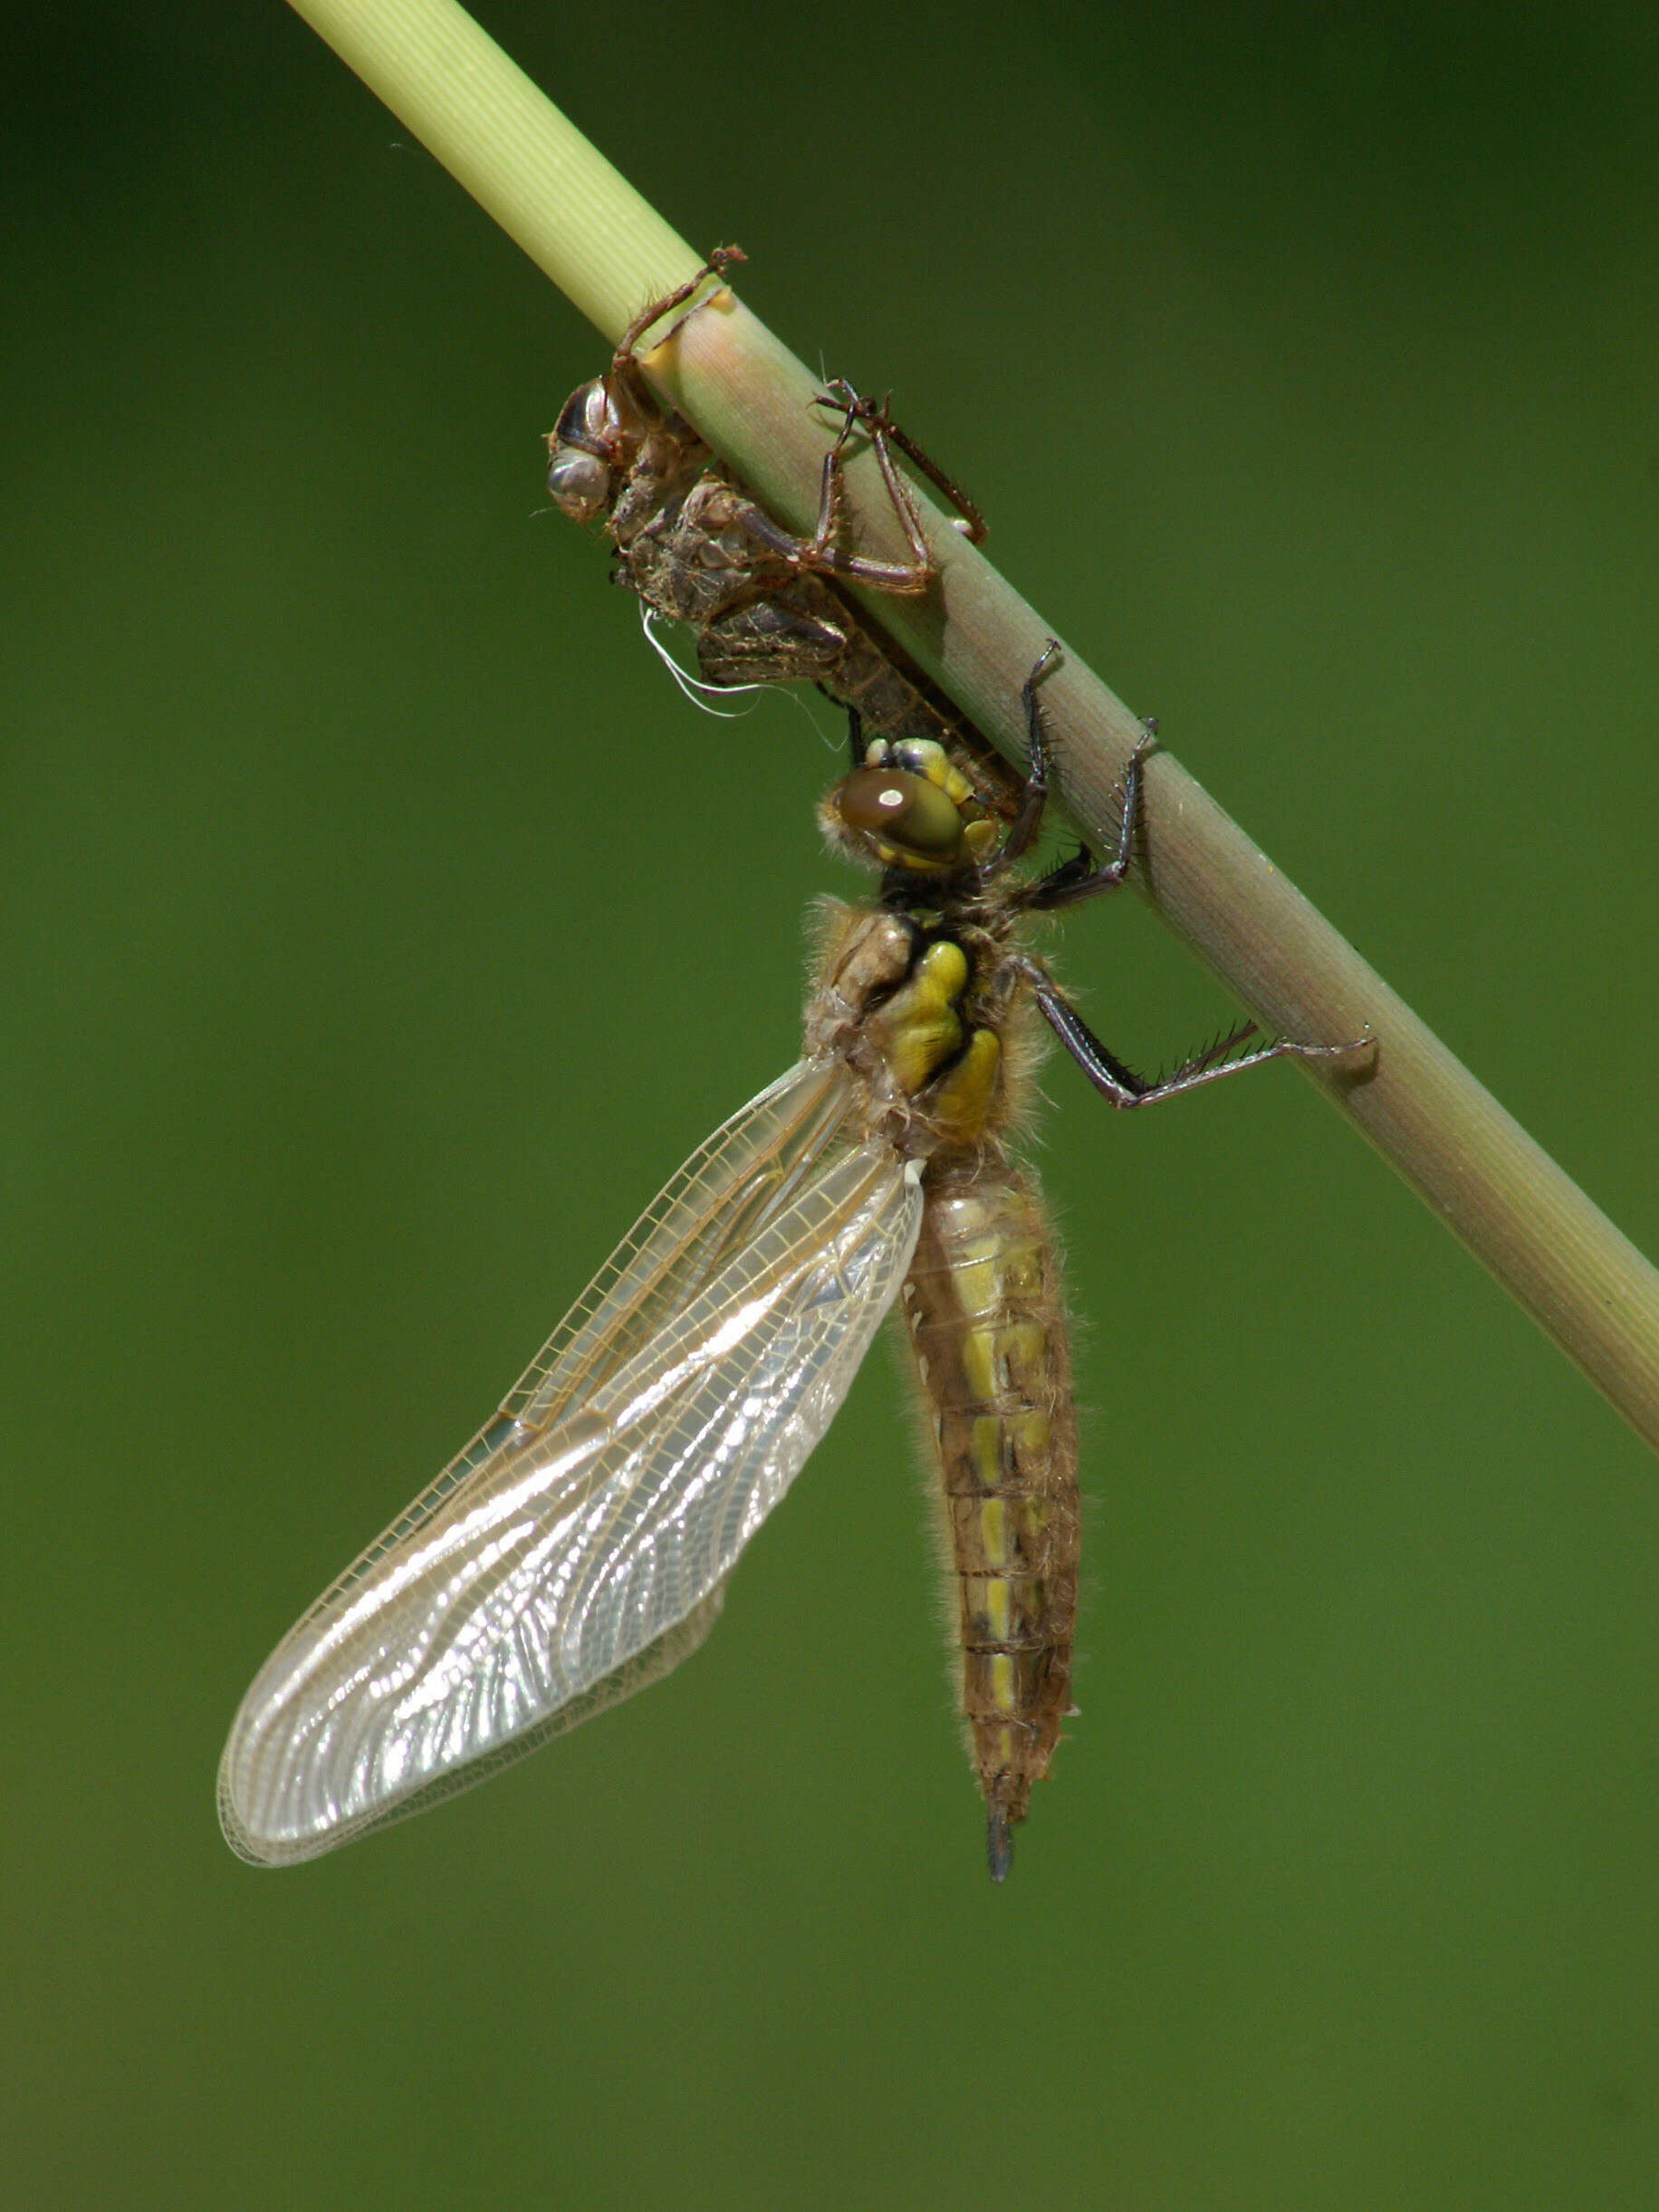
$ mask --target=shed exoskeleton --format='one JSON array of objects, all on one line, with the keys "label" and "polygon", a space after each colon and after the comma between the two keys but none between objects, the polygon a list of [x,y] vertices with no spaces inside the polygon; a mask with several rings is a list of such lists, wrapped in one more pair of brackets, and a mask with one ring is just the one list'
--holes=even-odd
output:
[{"label": "shed exoskeleton", "polygon": [[[548,439],[548,489],[558,509],[578,524],[601,523],[618,555],[616,576],[651,612],[685,624],[692,631],[703,681],[717,688],[774,681],[810,681],[859,715],[870,734],[933,738],[943,745],[992,810],[1007,816],[1017,801],[1018,779],[993,744],[935,688],[890,637],[839,587],[847,580],[906,597],[927,591],[935,573],[919,513],[894,457],[900,452],[943,494],[972,543],[984,536],[984,520],[964,493],[893,419],[889,404],[860,396],[844,379],[832,380],[818,401],[840,418],[839,432],[823,460],[816,528],[804,539],[778,523],[646,379],[639,349],[650,331],[682,308],[693,313],[717,295],[702,288],[744,257],[736,248],[720,248],[689,281],[646,308],[622,336],[607,371],[573,392]],[[847,545],[842,469],[851,440],[868,438],[909,555],[897,563],[863,555]]]}]

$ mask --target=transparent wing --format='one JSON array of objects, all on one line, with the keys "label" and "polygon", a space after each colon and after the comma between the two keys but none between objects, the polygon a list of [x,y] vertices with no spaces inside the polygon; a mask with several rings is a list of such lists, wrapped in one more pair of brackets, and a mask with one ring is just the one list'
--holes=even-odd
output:
[{"label": "transparent wing", "polygon": [[220,1815],[232,1847],[255,1863],[310,1857],[472,1783],[670,1670],[708,1633],[736,1557],[797,1473],[839,1406],[907,1268],[922,1210],[916,1178],[888,1147],[847,1139],[850,1082],[835,1063],[803,1063],[718,1130],[663,1191],[559,1329],[495,1419],[294,1627],[258,1676],[235,1719],[220,1769]]}]

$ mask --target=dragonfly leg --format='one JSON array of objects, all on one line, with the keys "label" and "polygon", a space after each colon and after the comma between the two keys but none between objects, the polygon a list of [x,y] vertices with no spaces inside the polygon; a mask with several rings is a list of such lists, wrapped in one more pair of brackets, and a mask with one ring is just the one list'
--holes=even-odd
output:
[{"label": "dragonfly leg", "polygon": [[1042,1014],[1089,1081],[1114,1107],[1125,1110],[1156,1102],[1276,1059],[1343,1060],[1375,1047],[1369,1036],[1336,1044],[1312,1043],[1284,1038],[1271,1040],[1243,1053],[1238,1049],[1257,1033],[1257,1024],[1246,1021],[1165,1077],[1147,1079],[1135,1072],[1100,1041],[1040,963],[1024,955],[1014,955],[1009,963],[1029,982]]},{"label": "dragonfly leg", "polygon": [[[1016,904],[1026,910],[1052,910],[1119,887],[1128,875],[1139,819],[1144,761],[1156,741],[1157,724],[1147,720],[1141,737],[1126,765],[1121,785],[1121,818],[1117,851],[1111,859],[1098,863],[1087,848],[1019,892]],[[1057,640],[1050,639],[1021,688],[1028,730],[1028,768],[1019,810],[995,861],[997,868],[1019,858],[1032,845],[1040,830],[1053,774],[1053,755],[1037,688],[1061,649]]]},{"label": "dragonfly leg", "polygon": [[983,515],[965,492],[892,417],[890,391],[879,401],[859,395],[847,379],[832,379],[812,404],[840,411],[844,418],[842,442],[855,419],[868,434],[896,506],[901,504],[889,448],[896,445],[957,513],[962,533],[971,543],[982,543],[988,533]]},{"label": "dragonfly leg", "polygon": [[744,501],[734,510],[733,519],[765,551],[795,572],[833,575],[906,596],[926,590],[935,573],[916,515],[899,479],[895,505],[916,557],[909,563],[888,562],[848,552],[840,543],[844,503],[843,462],[839,444],[824,457],[819,512],[812,536],[804,539],[789,532],[755,502]]},{"label": "dragonfly leg", "polygon": [[1052,752],[1038,694],[1039,684],[1062,651],[1058,639],[1050,638],[1026,678],[1021,692],[1028,729],[1028,763],[1018,810],[998,851],[988,864],[985,873],[995,874],[1024,855],[1040,833],[1048,799],[1052,762]]},{"label": "dragonfly leg", "polygon": [[[767,548],[800,570],[836,575],[904,595],[925,591],[936,573],[915,500],[892,459],[886,411],[875,409],[842,381],[813,403],[839,407],[843,416],[840,431],[822,464],[819,513],[811,538],[802,540],[785,532],[758,507],[744,517],[746,526]],[[855,426],[863,427],[868,434],[892,509],[906,540],[911,558],[906,562],[892,562],[846,551],[841,543],[845,495],[845,450]]]},{"label": "dragonfly leg", "polygon": [[851,768],[855,773],[866,765],[867,749],[864,735],[864,718],[858,707],[849,703],[847,707]]},{"label": "dragonfly leg", "polygon": [[1087,846],[1027,887],[1019,902],[1028,911],[1053,912],[1119,888],[1128,878],[1139,822],[1142,793],[1142,765],[1156,743],[1156,722],[1149,719],[1143,724],[1143,735],[1127,763],[1121,784],[1121,820],[1117,851],[1109,861],[1098,862]]},{"label": "dragonfly leg", "polygon": [[[628,325],[614,351],[609,374],[602,380],[612,405],[628,435],[638,439],[667,422],[686,429],[648,385],[637,348],[650,328],[690,300],[710,276],[723,277],[728,266],[747,259],[740,247],[718,247],[691,278],[650,303]],[[582,438],[576,438],[580,449],[595,450]],[[554,453],[553,440],[550,438],[550,457]]]},{"label": "dragonfly leg", "polygon": [[695,274],[668,293],[648,304],[624,332],[613,356],[613,375],[637,369],[637,347],[647,332],[658,322],[691,299],[705,280],[712,276],[724,277],[728,265],[743,263],[747,258],[739,247],[717,247]]},{"label": "dragonfly leg", "polygon": [[[742,500],[731,517],[762,549],[797,572],[830,574],[902,595],[918,594],[928,589],[936,572],[914,498],[893,461],[888,443],[889,425],[884,410],[875,410],[847,385],[820,398],[842,408],[841,431],[822,462],[818,515],[810,537],[799,536],[781,525],[756,501]],[[845,449],[855,425],[868,431],[892,509],[906,537],[911,557],[906,562],[888,561],[851,552],[843,545],[845,505]]]}]

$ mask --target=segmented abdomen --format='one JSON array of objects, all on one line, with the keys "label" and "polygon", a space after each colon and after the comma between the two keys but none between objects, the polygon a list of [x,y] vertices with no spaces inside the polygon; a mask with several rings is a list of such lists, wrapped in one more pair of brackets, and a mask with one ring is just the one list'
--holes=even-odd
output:
[{"label": "segmented abdomen", "polygon": [[1008,1826],[1024,1817],[1031,1782],[1045,1774],[1069,1703],[1079,1536],[1075,1409],[1056,1255],[1036,1190],[1002,1161],[935,1170],[902,1303],[937,1451],[960,1607],[963,1710],[989,1813],[993,1872],[1006,1870]]}]

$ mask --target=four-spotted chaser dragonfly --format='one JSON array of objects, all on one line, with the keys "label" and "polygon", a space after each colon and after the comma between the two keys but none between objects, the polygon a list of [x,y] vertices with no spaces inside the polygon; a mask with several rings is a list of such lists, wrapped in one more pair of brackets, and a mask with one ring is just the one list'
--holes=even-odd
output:
[{"label": "four-spotted chaser dragonfly", "polygon": [[1247,1026],[1158,1082],[1140,1079],[1098,1041],[1024,941],[1026,921],[1118,886],[1130,868],[1147,736],[1127,764],[1117,849],[1103,862],[1085,851],[1035,878],[1015,871],[1041,825],[1050,769],[1038,689],[1052,645],[1024,686],[1031,756],[1017,813],[999,822],[935,741],[853,738],[853,765],[821,810],[831,842],[880,872],[877,902],[839,908],[827,930],[799,1063],[714,1132],[648,1207],[486,1428],[298,1622],[257,1676],[234,1723],[220,1771],[220,1816],[233,1848],[258,1864],[297,1861],[428,1805],[660,1678],[698,1646],[713,1625],[738,1557],[825,1432],[887,1310],[901,1311],[934,1445],[956,1593],[963,1714],[986,1812],[990,1871],[1002,1880],[1033,1781],[1044,1775],[1069,1709],[1079,1551],[1076,1428],[1057,1257],[1035,1182],[1009,1149],[1024,1119],[1040,1015],[1111,1105],[1136,1108],[1284,1054],[1338,1059],[1358,1048],[1277,1041],[1244,1050]]}]

